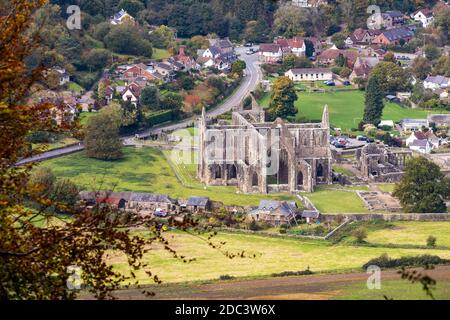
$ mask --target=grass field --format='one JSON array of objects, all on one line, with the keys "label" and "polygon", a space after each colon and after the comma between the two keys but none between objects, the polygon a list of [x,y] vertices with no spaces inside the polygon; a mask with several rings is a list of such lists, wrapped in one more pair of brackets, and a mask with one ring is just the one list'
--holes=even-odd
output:
[{"label": "grass field", "polygon": [[153,53],[152,58],[157,60],[166,59],[170,58],[170,53],[166,50],[165,49],[153,48]]},{"label": "grass field", "polygon": [[[175,259],[159,245],[155,245],[154,249],[145,255],[144,260],[151,266],[151,270],[167,283],[217,279],[224,274],[236,277],[256,277],[269,276],[273,273],[304,270],[308,268],[314,272],[336,272],[350,270],[361,270],[362,265],[371,259],[386,253],[391,257],[396,258],[403,256],[414,256],[425,253],[438,255],[443,258],[450,258],[450,250],[436,250],[404,249],[362,247],[338,245],[333,247],[329,243],[322,241],[272,238],[254,235],[249,235],[221,233],[212,240],[216,243],[227,242],[221,250],[236,253],[245,251],[248,257],[230,259],[217,250],[210,247],[203,241],[197,237],[179,232],[171,232],[166,235],[172,248],[188,259],[195,258],[194,262],[186,263]],[[107,260],[118,270],[122,272],[127,272],[126,257],[112,254]],[[152,283],[144,273],[140,271],[136,274],[142,283]]]},{"label": "grass field", "polygon": [[177,171],[182,172],[188,181],[189,185],[185,186],[178,180],[172,168],[162,152],[156,149],[148,148],[137,149],[131,148],[124,148],[124,159],[111,162],[87,158],[83,152],[47,161],[41,165],[52,168],[57,176],[70,179],[86,189],[91,190],[99,190],[112,189],[116,191],[131,191],[167,194],[176,198],[187,198],[191,196],[206,196],[213,200],[222,202],[227,205],[258,205],[260,200],[264,199],[283,200],[297,200],[292,195],[286,194],[260,195],[246,195],[237,193],[237,187],[205,187],[193,179],[195,166],[190,164],[185,168],[178,166]]},{"label": "grass field", "polygon": [[[311,200],[320,212],[325,213],[365,213],[369,212],[367,208],[364,205],[362,201],[355,192],[352,192],[352,189],[348,189],[340,191],[336,190],[331,190],[327,187],[319,186],[314,193],[305,194],[306,197]],[[364,188],[357,186],[356,189],[364,189]]]},{"label": "grass field", "polygon": [[425,222],[403,221],[401,222],[392,222],[393,228],[386,230],[378,230],[368,233],[367,241],[370,243],[387,245],[385,244],[408,245],[426,245],[426,241],[429,236],[435,236],[437,239],[437,246],[445,246],[450,248],[450,221],[436,222]]},{"label": "grass field", "polygon": [[[338,291],[337,295],[332,298],[336,300],[385,300],[384,296],[390,299],[399,300],[430,300],[431,298],[426,295],[420,283],[411,284],[405,280],[392,280],[384,281],[382,280],[381,285],[381,289],[377,290],[368,290],[366,283],[362,282],[356,282],[352,284],[344,286],[340,285],[336,290]],[[435,288],[433,291],[433,296],[438,300],[450,300],[450,282],[446,281],[438,281]]]},{"label": "grass field", "polygon": [[[326,103],[329,107],[331,126],[346,129],[357,128],[358,124],[362,119],[364,107],[364,92],[360,91],[339,91],[331,93],[308,93],[304,92],[298,93],[299,99],[295,104],[299,110],[297,117],[300,120],[321,120],[323,112],[323,108]],[[385,103],[383,115],[383,120],[392,120],[395,122],[405,118],[426,118],[430,111],[426,110],[405,108],[393,103]],[[260,100],[260,104],[265,107],[268,106],[270,98],[267,94]],[[440,113],[440,110],[433,110],[433,113]]]}]

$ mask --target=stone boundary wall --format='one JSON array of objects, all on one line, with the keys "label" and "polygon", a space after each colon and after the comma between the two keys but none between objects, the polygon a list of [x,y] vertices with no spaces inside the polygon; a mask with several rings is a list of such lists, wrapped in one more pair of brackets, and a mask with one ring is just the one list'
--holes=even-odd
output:
[{"label": "stone boundary wall", "polygon": [[446,213],[439,214],[432,213],[428,214],[340,214],[342,215],[334,214],[328,215],[328,214],[320,216],[320,220],[323,222],[335,220],[338,217],[345,217],[353,221],[373,221],[377,220],[392,221],[450,221],[450,214]]}]

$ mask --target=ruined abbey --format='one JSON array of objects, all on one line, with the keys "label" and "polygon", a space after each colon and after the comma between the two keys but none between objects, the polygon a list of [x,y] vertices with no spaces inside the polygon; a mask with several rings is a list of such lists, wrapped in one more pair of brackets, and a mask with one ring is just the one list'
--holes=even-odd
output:
[{"label": "ruined abbey", "polygon": [[238,186],[241,192],[248,193],[293,192],[302,191],[312,192],[318,184],[332,184],[332,158],[329,141],[330,132],[328,109],[325,105],[322,122],[318,123],[292,124],[278,118],[273,122],[265,122],[265,112],[253,101],[252,110],[245,110],[241,107],[233,112],[231,124],[222,122],[211,124],[203,112],[198,124],[199,130],[199,153],[198,176],[201,181],[207,185],[214,186]]}]

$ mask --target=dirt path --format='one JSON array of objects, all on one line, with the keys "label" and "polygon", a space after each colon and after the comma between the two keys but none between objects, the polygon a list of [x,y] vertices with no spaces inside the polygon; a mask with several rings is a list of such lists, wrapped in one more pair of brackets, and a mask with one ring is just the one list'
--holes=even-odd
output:
[{"label": "dirt path", "polygon": [[[338,294],[339,288],[348,285],[359,282],[366,282],[369,275],[365,273],[349,273],[351,274],[320,275],[316,275],[296,277],[272,278],[256,280],[239,280],[219,282],[215,282],[207,284],[176,284],[157,287],[155,286],[147,289],[157,294],[153,299],[169,300],[186,299],[206,299],[210,300],[219,299],[257,299],[264,299],[275,300],[279,299],[300,300],[316,300],[331,299]],[[450,266],[444,266],[425,272],[437,281],[450,281]],[[142,290],[132,289],[116,292],[115,296],[120,299],[146,299],[141,293]],[[399,280],[400,277],[396,270],[382,271],[382,280]]]}]

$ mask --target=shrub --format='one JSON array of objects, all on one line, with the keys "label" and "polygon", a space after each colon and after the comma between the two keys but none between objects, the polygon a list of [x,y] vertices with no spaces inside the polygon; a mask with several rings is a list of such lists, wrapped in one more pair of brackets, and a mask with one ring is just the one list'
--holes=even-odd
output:
[{"label": "shrub", "polygon": [[236,278],[234,276],[226,275],[222,275],[218,278],[221,280],[232,280]]},{"label": "shrub", "polygon": [[437,265],[450,264],[450,259],[443,259],[438,256],[426,255],[421,255],[413,257],[402,257],[397,259],[393,259],[389,258],[387,254],[384,254],[379,257],[372,259],[362,266],[363,269],[368,269],[366,268],[372,265],[377,266],[381,268],[388,268],[411,267],[419,267],[424,266]]},{"label": "shrub", "polygon": [[433,236],[430,236],[428,237],[426,242],[428,247],[434,247],[436,246],[437,238]]},{"label": "shrub", "polygon": [[275,277],[282,277],[295,276],[310,275],[314,273],[308,267],[306,270],[300,271],[287,271],[279,273],[274,273],[270,276]]},{"label": "shrub", "polygon": [[363,227],[360,227],[355,230],[354,229],[353,235],[356,239],[358,243],[363,243],[367,237],[367,229]]}]

